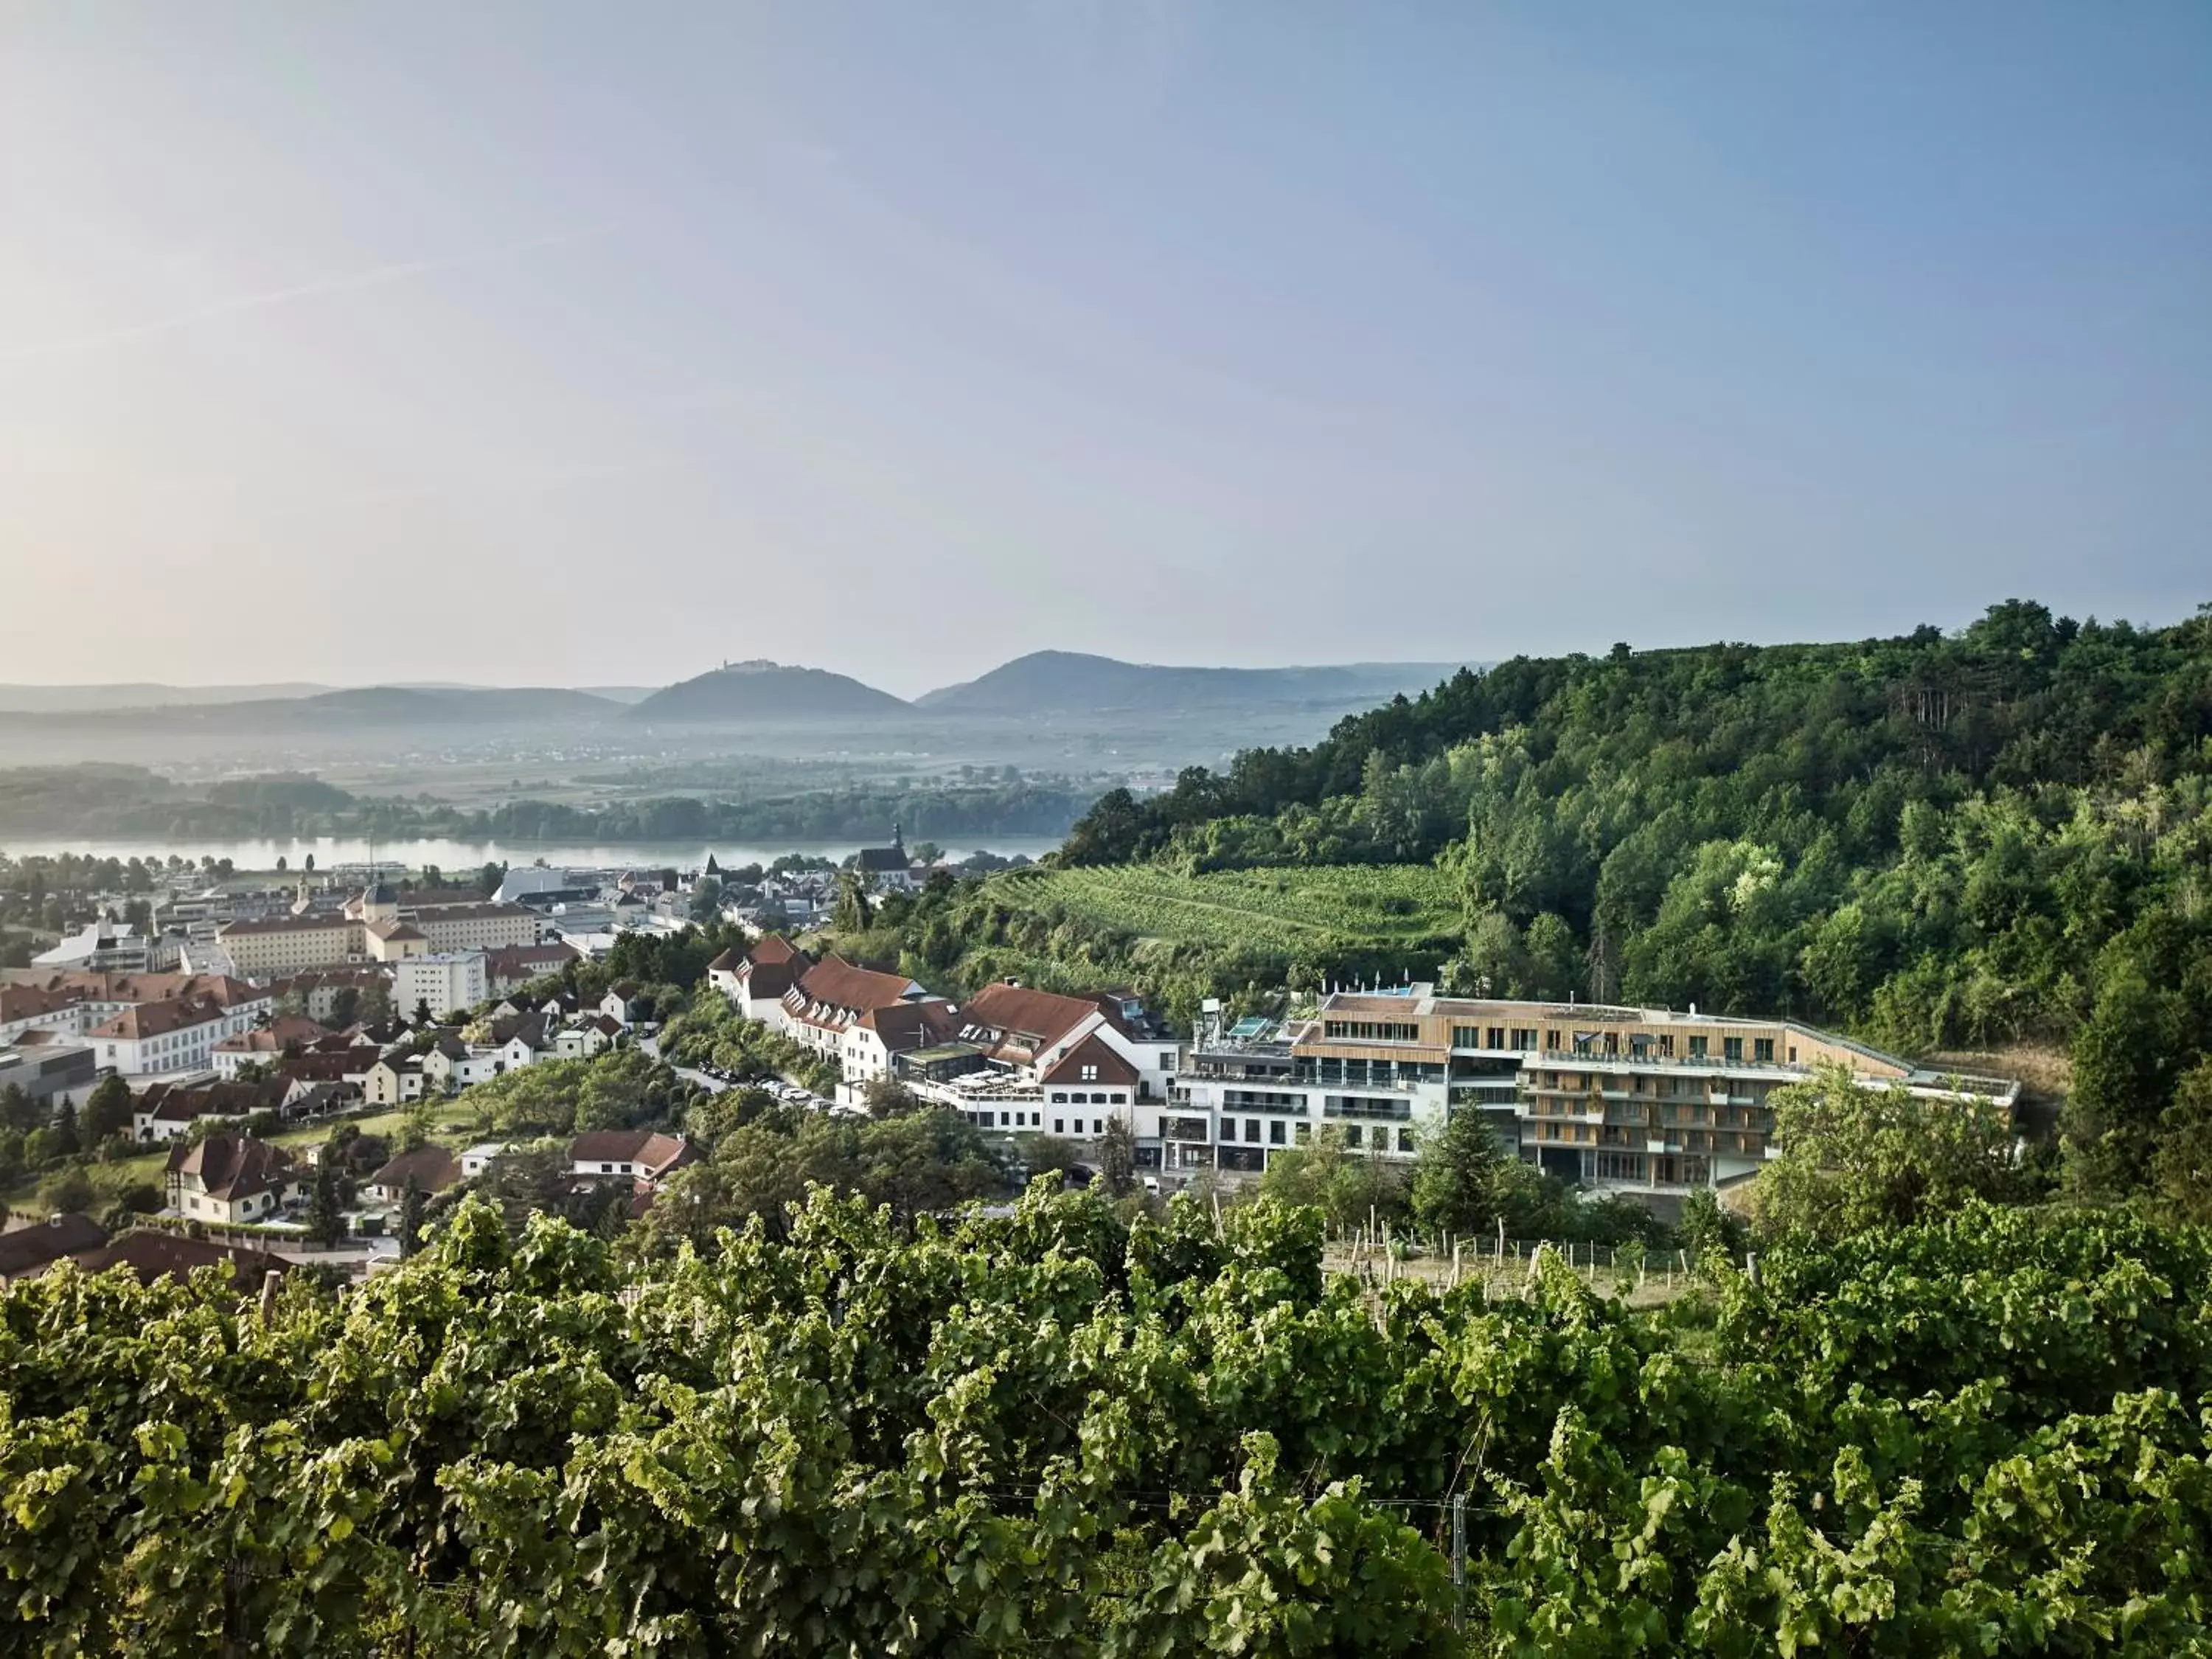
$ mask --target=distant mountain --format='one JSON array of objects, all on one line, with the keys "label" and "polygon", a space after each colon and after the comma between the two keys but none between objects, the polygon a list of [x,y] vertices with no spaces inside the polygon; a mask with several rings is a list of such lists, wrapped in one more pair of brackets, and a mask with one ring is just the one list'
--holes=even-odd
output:
[{"label": "distant mountain", "polygon": [[21,717],[45,728],[94,732],[137,731],[284,736],[368,730],[419,730],[464,726],[498,727],[599,721],[620,713],[621,704],[580,692],[560,688],[430,688],[386,686],[319,690],[309,696],[218,702],[65,710]]},{"label": "distant mountain", "polygon": [[367,725],[506,724],[600,720],[614,716],[620,707],[608,699],[563,688],[413,687],[384,686],[337,690],[301,700],[299,710],[310,721],[320,719]]},{"label": "distant mountain", "polygon": [[851,678],[826,671],[757,660],[728,665],[659,690],[623,711],[625,720],[645,724],[714,724],[784,723],[836,719],[906,718],[914,713],[911,704]]},{"label": "distant mountain", "polygon": [[0,713],[40,714],[65,713],[252,702],[306,697],[331,690],[329,686],[308,683],[201,686],[180,686],[155,683],[46,686],[0,684]]},{"label": "distant mountain", "polygon": [[659,688],[647,686],[584,686],[576,689],[588,695],[621,704],[629,705],[641,702]]},{"label": "distant mountain", "polygon": [[916,707],[939,714],[1104,714],[1297,706],[1361,706],[1431,686],[1456,672],[1459,664],[1364,664],[1254,669],[1145,665],[1081,653],[1043,650],[1015,659],[972,681],[931,691],[916,699]]}]

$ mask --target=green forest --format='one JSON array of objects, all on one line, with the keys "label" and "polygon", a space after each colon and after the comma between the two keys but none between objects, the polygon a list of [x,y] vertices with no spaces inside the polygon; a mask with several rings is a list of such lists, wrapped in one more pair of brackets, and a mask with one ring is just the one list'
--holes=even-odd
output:
[{"label": "green forest", "polygon": [[[2074,621],[2015,599],[1963,629],[1838,645],[1733,646],[1509,661],[1345,720],[1312,749],[1246,750],[1221,773],[1195,768],[1158,796],[1109,793],[1076,825],[1051,871],[964,883],[884,906],[864,946],[957,987],[1018,971],[1048,984],[1129,980],[1186,1018],[1206,994],[1251,1005],[1280,987],[1413,975],[1462,993],[1605,1000],[1801,1018],[1905,1054],[2039,1048],[2070,1067],[2069,1137],[2075,1178],[2106,1191],[2143,1183],[2179,1081],[2212,1042],[2212,607],[2167,628]],[[1275,913],[1311,925],[1188,928],[1170,916],[1188,897],[1230,896],[1260,874],[1273,884]],[[1335,901],[1352,869],[1397,896],[1387,916]],[[1115,902],[1076,880],[1095,870],[1115,872]],[[1452,895],[1438,926],[1410,925],[1436,913],[1436,881]],[[1152,914],[1133,910],[1149,883],[1159,896]]]},{"label": "green forest", "polygon": [[183,786],[140,767],[88,766],[0,769],[0,836],[66,833],[104,839],[220,839],[368,835],[389,842],[418,836],[465,840],[625,842],[682,840],[747,842],[887,837],[895,821],[909,837],[954,844],[994,836],[1060,836],[1087,804],[1090,792],[1060,777],[848,782],[823,787],[754,787],[720,796],[663,795],[606,801],[586,806],[523,798],[475,811],[430,798],[362,797],[308,775],[277,775],[225,780],[203,787]]},{"label": "green forest", "polygon": [[301,1274],[264,1311],[217,1270],[152,1285],[66,1269],[0,1291],[0,1561],[15,1651],[193,1659],[206,1656],[928,1655],[1480,1656],[2205,1654],[2212,1485],[2203,1403],[2212,1393],[2207,1235],[2106,1215],[1950,1206],[1941,1219],[1705,1265],[1698,1285],[1654,1312],[1548,1254],[1509,1292],[1326,1277],[1319,1212],[1261,1200],[1216,1212],[1183,1198],[1157,1219],[1043,1182],[1006,1216],[911,1225],[819,1189],[774,1237],[758,1222],[701,1250],[638,1256],[543,1214],[514,1231],[481,1199],[454,1210],[411,1261],[338,1297]]}]

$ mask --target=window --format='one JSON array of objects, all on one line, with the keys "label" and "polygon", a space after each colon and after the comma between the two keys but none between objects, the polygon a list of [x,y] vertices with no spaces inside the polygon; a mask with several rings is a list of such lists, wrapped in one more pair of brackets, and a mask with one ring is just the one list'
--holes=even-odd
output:
[{"label": "window", "polygon": [[1363,1127],[1358,1124],[1350,1124],[1346,1127],[1344,1132],[1345,1144],[1351,1147],[1360,1147],[1363,1144]]},{"label": "window", "polygon": [[1754,1039],[1754,1060],[1762,1062],[1771,1062],[1774,1057],[1774,1041],[1767,1038]]},{"label": "window", "polygon": [[1285,1123],[1279,1120],[1269,1124],[1269,1144],[1279,1146],[1285,1145],[1286,1141]]},{"label": "window", "polygon": [[1297,1143],[1302,1145],[1309,1143],[1311,1138],[1311,1125],[1304,1121],[1299,1121],[1294,1125],[1294,1136]]},{"label": "window", "polygon": [[1250,1119],[1246,1121],[1245,1137],[1246,1142],[1258,1142],[1261,1137],[1261,1121],[1257,1119]]},{"label": "window", "polygon": [[1419,1039],[1418,1024],[1408,1023],[1331,1019],[1325,1022],[1325,1037],[1333,1040],[1413,1042]]},{"label": "window", "polygon": [[1402,1127],[1398,1131],[1398,1150],[1404,1153],[1412,1153],[1415,1149],[1414,1132],[1411,1127]]},{"label": "window", "polygon": [[1743,1057],[1743,1040],[1740,1037],[1725,1037],[1723,1041],[1724,1059],[1732,1062],[1741,1061]]},{"label": "window", "polygon": [[1080,1079],[1086,1082],[1094,1082],[1097,1080],[1098,1069],[1096,1064],[1085,1064],[1080,1070]]},{"label": "window", "polygon": [[1092,1122],[1092,1132],[1094,1135],[1103,1134],[1104,1124],[1103,1120],[1094,1119]]},{"label": "window", "polygon": [[1688,1054],[1692,1060],[1700,1060],[1708,1057],[1708,1039],[1701,1036],[1688,1038]]},{"label": "window", "polygon": [[1159,1069],[1165,1071],[1173,1069],[1176,1062],[1176,1050],[1163,1050],[1160,1054]]},{"label": "window", "polygon": [[1798,1052],[1796,1045],[1790,1045],[1787,1051],[1789,1062],[1792,1064],[1797,1063],[1798,1058]]},{"label": "window", "polygon": [[613,1168],[611,1164],[602,1163],[600,1173],[613,1173]]},{"label": "window", "polygon": [[1056,1134],[1063,1133],[1063,1122],[1061,1119],[1054,1118],[1053,1124],[1053,1133]]}]

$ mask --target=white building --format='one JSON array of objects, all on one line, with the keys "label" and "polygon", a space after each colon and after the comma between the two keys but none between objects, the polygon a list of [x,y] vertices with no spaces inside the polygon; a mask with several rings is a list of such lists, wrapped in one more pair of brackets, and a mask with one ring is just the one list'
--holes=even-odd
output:
[{"label": "white building", "polygon": [[456,1012],[472,1009],[489,996],[487,957],[482,950],[432,952],[393,963],[393,1009],[408,1018],[426,1001],[433,1018],[441,1019]]},{"label": "white building", "polygon": [[231,1020],[228,1012],[212,1002],[187,997],[135,1006],[99,1024],[87,1034],[100,1064],[126,1076],[191,1072],[210,1068],[216,1045],[230,1035]]},{"label": "white building", "polygon": [[144,972],[165,970],[175,964],[179,949],[177,942],[141,933],[134,926],[103,916],[33,958],[33,966],[74,969]]}]

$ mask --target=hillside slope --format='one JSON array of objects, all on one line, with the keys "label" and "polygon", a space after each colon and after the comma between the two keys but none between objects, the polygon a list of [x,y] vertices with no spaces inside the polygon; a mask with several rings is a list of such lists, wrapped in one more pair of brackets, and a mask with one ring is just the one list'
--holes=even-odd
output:
[{"label": "hillside slope", "polygon": [[1036,713],[1103,713],[1316,704],[1345,707],[1383,701],[1398,693],[1422,689],[1451,672],[1451,665],[1375,664],[1253,669],[1135,664],[1097,655],[1049,650],[1019,657],[970,682],[933,690],[916,700],[916,706],[937,714],[1020,714]]},{"label": "hillside slope", "polygon": [[902,718],[912,714],[911,704],[847,676],[818,669],[757,660],[728,665],[665,688],[628,708],[623,717],[644,724],[735,724],[862,718]]}]

